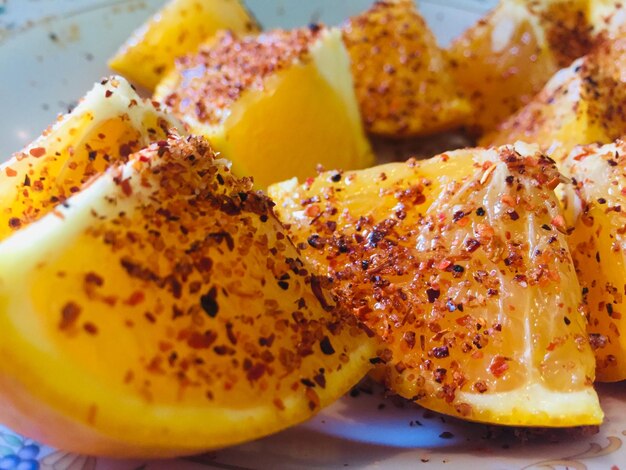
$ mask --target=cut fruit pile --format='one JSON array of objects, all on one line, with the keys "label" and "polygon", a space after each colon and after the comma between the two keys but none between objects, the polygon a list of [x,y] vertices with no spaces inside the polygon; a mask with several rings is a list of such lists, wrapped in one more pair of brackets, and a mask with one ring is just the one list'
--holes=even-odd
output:
[{"label": "cut fruit pile", "polygon": [[584,312],[580,311],[581,295],[564,232],[564,220],[552,190],[561,178],[553,162],[529,148],[508,146],[490,150],[469,149],[450,153],[425,161],[390,164],[358,172],[324,173],[301,186],[294,180],[270,187],[270,195],[277,203],[276,212],[306,259],[315,265],[320,275],[325,275],[334,295],[351,307],[354,313],[384,341],[377,374],[389,389],[430,409],[477,421],[514,425],[559,426],[600,423],[603,417],[593,388],[594,358],[586,336]]},{"label": "cut fruit pile", "polygon": [[[626,343],[622,319],[626,281],[625,243],[626,161],[624,98],[626,9],[614,0],[505,0],[444,51],[411,0],[382,0],[336,27],[313,24],[298,29],[263,31],[238,0],[172,0],[124,45],[109,65],[152,92],[154,101],[143,100],[123,77],[111,77],[94,86],[72,113],[60,118],[41,137],[0,167],[0,423],[65,450],[98,455],[147,457],[185,455],[258,438],[303,421],[335,400],[368,373],[392,392],[436,411],[472,421],[517,426],[561,427],[600,424],[603,417],[593,383],[626,379]],[[377,166],[366,133],[397,139],[459,129],[489,147],[448,151],[430,159]]]},{"label": "cut fruit pile", "polygon": [[234,178],[225,161],[216,160],[206,140],[173,136],[154,144],[97,177],[54,211],[0,243],[0,327],[4,333],[0,351],[0,405],[3,423],[24,434],[70,451],[113,456],[169,456],[193,453],[259,437],[302,421],[346,392],[369,369],[375,346],[350,312],[329,307],[317,280],[306,268],[271,211],[272,203],[263,195],[251,190],[250,180]]}]

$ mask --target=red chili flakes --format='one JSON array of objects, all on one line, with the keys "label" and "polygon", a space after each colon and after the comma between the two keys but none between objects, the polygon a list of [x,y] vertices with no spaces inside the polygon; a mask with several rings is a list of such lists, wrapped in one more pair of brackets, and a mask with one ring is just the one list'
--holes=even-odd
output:
[{"label": "red chili flakes", "polygon": [[203,333],[192,332],[187,341],[188,346],[194,349],[207,349],[214,343],[217,338],[217,334],[212,331],[208,330]]},{"label": "red chili flakes", "polygon": [[331,355],[335,353],[335,350],[332,345],[328,336],[324,336],[324,337],[320,342],[320,347],[324,355]]},{"label": "red chili flakes", "polygon": [[477,381],[473,386],[474,389],[481,394],[486,392],[488,390],[488,386],[483,382],[481,381]]},{"label": "red chili flakes", "polygon": [[127,143],[123,143],[125,144],[120,145],[119,149],[119,153],[121,157],[128,157],[132,152],[132,146]]},{"label": "red chili flakes", "polygon": [[145,296],[143,292],[139,291],[134,291],[129,297],[129,298],[124,301],[125,304],[131,306],[135,306],[141,303],[145,300]]},{"label": "red chili flakes", "polygon": [[120,182],[120,186],[124,195],[128,197],[132,195],[132,187],[130,183],[130,182],[129,178],[125,179]]},{"label": "red chili flakes", "polygon": [[[222,33],[209,45],[201,47],[198,53],[179,58],[176,65],[178,79],[176,89],[163,100],[177,115],[193,113],[201,122],[215,124],[221,121],[223,114],[219,110],[228,109],[232,103],[236,102],[245,90],[263,90],[266,78],[300,60],[307,57],[310,47],[322,33],[308,28],[302,28],[289,31],[274,31],[255,36],[246,36],[239,38],[234,33]],[[193,80],[186,80],[185,76],[199,75]]]},{"label": "red chili flakes", "polygon": [[476,251],[480,246],[480,242],[477,240],[472,238],[468,238],[465,242],[465,247],[467,251],[471,253],[472,252]]},{"label": "red chili flakes", "polygon": [[439,359],[448,357],[449,355],[449,350],[447,346],[444,346],[440,347],[436,347],[432,349],[432,354],[434,357]]},{"label": "red chili flakes", "polygon": [[16,171],[9,167],[6,167],[5,170],[7,176],[9,177],[13,177],[17,176],[17,171]]},{"label": "red chili flakes", "polygon": [[246,375],[247,379],[252,382],[257,380],[261,378],[265,372],[266,368],[265,364],[260,362],[253,365],[247,370]]},{"label": "red chili flakes", "polygon": [[37,147],[29,150],[29,154],[34,157],[37,158],[39,158],[45,155],[47,153],[46,152],[45,148],[41,147]]},{"label": "red chili flakes", "polygon": [[70,301],[62,308],[61,313],[61,319],[59,323],[59,329],[64,330],[68,329],[74,325],[78,318],[80,314],[81,310],[80,306],[75,303]]},{"label": "red chili flakes", "polygon": [[560,232],[562,233],[566,233],[567,232],[567,228],[565,220],[563,216],[562,215],[558,215],[551,220],[551,224]]},{"label": "red chili flakes", "polygon": [[313,388],[306,388],[305,393],[306,396],[309,401],[308,405],[311,411],[315,410],[315,409],[320,407],[320,401],[319,397]]},{"label": "red chili flakes", "polygon": [[415,332],[411,331],[406,331],[403,336],[403,339],[406,343],[410,350],[415,346],[415,336],[416,338]]},{"label": "red chili flakes", "polygon": [[90,272],[85,275],[85,281],[86,283],[95,285],[99,287],[101,287],[104,283],[104,279],[99,275],[93,272]]},{"label": "red chili flakes", "polygon": [[426,290],[426,292],[429,303],[434,303],[436,299],[438,299],[440,295],[440,290],[430,288]]},{"label": "red chili flakes", "polygon": [[200,300],[200,304],[203,309],[209,317],[214,318],[217,314],[219,310],[219,305],[217,302],[217,291],[215,286],[213,286],[206,295],[201,296]]},{"label": "red chili flakes", "polygon": [[8,225],[13,229],[18,229],[21,227],[22,223],[20,219],[16,217],[11,217],[8,221]]},{"label": "red chili flakes", "polygon": [[321,213],[320,207],[317,205],[311,205],[306,208],[304,212],[307,217],[313,217],[313,218],[317,216]]},{"label": "red chili flakes", "polygon": [[437,266],[437,268],[440,270],[446,270],[451,264],[452,266],[452,261],[445,259],[444,258]]},{"label": "red chili flakes", "polygon": [[500,355],[496,355],[492,360],[489,367],[489,371],[497,378],[500,378],[509,368],[506,357]]},{"label": "red chili flakes", "polygon": [[98,329],[97,326],[90,322],[88,322],[83,325],[83,328],[88,334],[92,335],[96,335],[98,333]]}]

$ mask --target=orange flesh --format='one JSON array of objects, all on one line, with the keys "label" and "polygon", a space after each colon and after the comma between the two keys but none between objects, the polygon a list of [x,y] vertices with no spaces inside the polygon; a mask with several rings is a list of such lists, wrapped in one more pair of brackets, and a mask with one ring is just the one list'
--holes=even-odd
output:
[{"label": "orange flesh", "polygon": [[354,313],[380,336],[387,345],[380,352],[383,381],[395,392],[443,412],[461,415],[455,396],[457,392],[484,393],[510,392],[536,382],[553,391],[570,392],[588,389],[593,381],[594,360],[585,333],[585,319],[580,310],[580,291],[561,225],[561,214],[553,193],[542,186],[558,183],[558,174],[552,162],[531,156],[524,159],[499,148],[501,162],[477,164],[471,149],[421,162],[387,165],[359,172],[327,173],[300,187],[270,187],[280,217],[307,259],[334,281],[329,285],[337,296],[351,304]]},{"label": "orange flesh", "polygon": [[[340,167],[352,168],[361,166],[364,158],[368,160],[369,149],[363,146],[354,136],[362,131],[348,113],[342,99],[320,74],[313,63],[297,65],[271,79],[263,92],[251,92],[235,105],[232,113],[224,123],[224,133],[214,137],[212,141],[224,157],[233,161],[233,171],[238,174],[253,175],[256,187],[266,188],[270,183],[293,176],[304,178],[315,175],[316,167],[320,162],[331,168]],[[281,162],[279,166],[269,164],[281,155]],[[336,161],[327,157],[335,155]],[[293,103],[299,103],[299,107],[294,107]]]},{"label": "orange flesh", "polygon": [[39,219],[79,190],[88,181],[102,172],[112,164],[126,161],[130,154],[139,150],[151,140],[157,140],[165,137],[167,125],[163,120],[155,115],[145,114],[143,123],[144,129],[138,129],[130,125],[123,116],[109,119],[99,124],[93,130],[88,130],[96,117],[91,112],[73,118],[72,127],[66,135],[59,135],[49,144],[49,148],[39,147],[31,149],[29,153],[16,154],[17,161],[8,164],[3,175],[0,175],[0,204],[4,207],[0,212],[0,240],[12,234],[15,230],[23,227]]}]

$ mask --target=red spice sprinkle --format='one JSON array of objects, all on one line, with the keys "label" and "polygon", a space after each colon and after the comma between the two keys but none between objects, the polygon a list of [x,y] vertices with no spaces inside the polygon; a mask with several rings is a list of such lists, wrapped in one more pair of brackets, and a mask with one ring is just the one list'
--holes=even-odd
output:
[{"label": "red spice sprinkle", "polygon": [[246,374],[247,379],[252,382],[253,381],[260,379],[265,372],[266,368],[266,366],[262,363],[256,363],[256,364],[249,368]]},{"label": "red spice sprinkle", "polygon": [[480,242],[475,239],[471,238],[468,238],[465,242],[465,246],[467,251],[469,252],[473,252],[477,250],[480,246]]},{"label": "red spice sprinkle", "polygon": [[430,288],[426,290],[426,292],[429,303],[434,303],[436,299],[438,299],[440,295],[440,290]]},{"label": "red spice sprinkle", "polygon": [[79,306],[75,303],[70,301],[62,308],[61,313],[61,319],[59,325],[60,330],[65,330],[69,328],[74,325],[80,314],[81,310]]},{"label": "red spice sprinkle", "polygon": [[145,297],[144,293],[140,291],[134,291],[124,303],[127,305],[131,306],[135,306],[139,304],[144,301]]},{"label": "red spice sprinkle", "polygon": [[86,332],[91,335],[96,335],[98,332],[98,328],[92,323],[88,322],[84,324],[83,327]]},{"label": "red spice sprinkle", "polygon": [[37,147],[29,150],[29,154],[34,157],[37,158],[44,156],[46,153],[46,152],[45,148],[41,147]]},{"label": "red spice sprinkle", "polygon": [[440,270],[444,270],[448,268],[452,263],[450,260],[444,259],[438,264],[437,268]]},{"label": "red spice sprinkle", "polygon": [[439,359],[444,358],[449,356],[449,350],[447,346],[444,346],[440,347],[436,347],[432,349],[432,354],[434,357]]},{"label": "red spice sprinkle", "polygon": [[16,171],[9,167],[6,167],[5,170],[7,176],[9,177],[13,177],[17,176],[17,171]]},{"label": "red spice sprinkle", "polygon": [[566,223],[564,218],[562,215],[558,215],[551,220],[551,224],[559,231],[562,233],[566,233],[567,231]]},{"label": "red spice sprinkle", "polygon": [[89,284],[93,284],[100,287],[104,284],[104,279],[99,275],[93,272],[90,272],[85,275],[85,282]]},{"label": "red spice sprinkle", "polygon": [[128,196],[132,195],[132,187],[128,178],[123,180],[120,183],[121,188],[125,196],[129,197]]},{"label": "red spice sprinkle", "polygon": [[10,228],[16,229],[20,228],[22,224],[20,219],[16,217],[13,217],[9,219],[8,224]]},{"label": "red spice sprinkle", "polygon": [[496,355],[492,360],[488,370],[496,377],[499,378],[507,371],[509,367],[507,361],[505,357],[500,355]]}]

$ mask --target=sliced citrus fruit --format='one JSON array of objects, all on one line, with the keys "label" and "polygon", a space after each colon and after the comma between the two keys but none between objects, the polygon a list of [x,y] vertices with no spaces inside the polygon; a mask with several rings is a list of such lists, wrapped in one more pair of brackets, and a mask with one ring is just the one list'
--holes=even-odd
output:
[{"label": "sliced citrus fruit", "polygon": [[109,66],[129,79],[152,91],[159,82],[174,66],[174,61],[178,57],[195,52],[200,44],[212,37],[218,30],[227,29],[240,33],[255,32],[259,27],[239,0],[171,0],[132,35],[109,62]]},{"label": "sliced citrus fruit", "polygon": [[0,421],[19,432],[65,450],[96,455],[151,457],[188,454],[260,437],[306,419],[344,393],[368,371],[375,345],[351,314],[333,306],[318,281],[303,262],[273,214],[269,198],[251,190],[250,180],[234,178],[225,161],[216,160],[205,139],[171,137],[133,155],[125,165],[112,167],[67,200],[67,204],[0,242],[0,327],[3,333],[0,349]]},{"label": "sliced citrus fruit", "polygon": [[582,147],[573,151],[563,166],[573,176],[575,183],[571,190],[566,192],[566,206],[574,216],[570,222],[574,229],[570,238],[570,246],[583,291],[583,298],[588,309],[590,338],[592,338],[597,360],[597,379],[601,381],[616,381],[626,379],[626,302],[624,298],[626,282],[626,262],[624,255],[626,217],[622,209],[626,207],[626,142],[618,141],[611,145]]},{"label": "sliced citrus fruit", "polygon": [[595,361],[585,331],[585,316],[580,310],[581,294],[564,232],[564,219],[552,190],[561,178],[552,161],[521,144],[497,148],[460,150],[423,161],[390,164],[355,172],[327,172],[301,186],[294,180],[270,187],[270,195],[277,203],[277,213],[305,258],[313,263],[319,274],[327,276],[334,295],[352,307],[353,313],[375,331],[385,344],[378,352],[380,364],[376,374],[389,389],[428,408],[469,420],[518,426],[567,426],[600,423],[603,417],[593,385]]},{"label": "sliced citrus fruit", "polygon": [[232,162],[234,173],[253,176],[255,184],[260,188],[292,176],[305,177],[314,174],[316,165],[362,168],[373,164],[373,156],[363,130],[353,87],[348,56],[338,30],[329,30],[313,25],[309,28],[290,31],[274,31],[239,39],[231,34],[223,34],[217,41],[202,48],[198,54],[180,59],[175,69],[157,89],[154,97],[164,103],[196,133],[207,136],[217,151]]},{"label": "sliced citrus fruit", "polygon": [[377,1],[366,13],[350,18],[342,27],[344,41],[350,55],[356,92],[366,129],[371,132],[395,137],[426,134],[449,129],[460,125],[465,119],[469,111],[469,103],[462,98],[451,74],[449,64],[442,50],[438,47],[435,37],[411,0],[396,0],[392,1]]},{"label": "sliced citrus fruit", "polygon": [[166,137],[168,127],[182,129],[182,124],[162,112],[151,102],[142,100],[127,82],[119,77],[112,77],[95,85],[72,112],[62,117],[31,144],[0,166],[0,240],[53,210],[79,189],[81,185],[114,163],[126,160],[129,155],[152,142]]},{"label": "sliced citrus fruit", "polygon": [[589,51],[592,41],[590,19],[590,0],[544,0],[536,2],[528,2],[524,0],[501,0],[496,8],[456,40],[449,49],[449,55],[453,65],[453,74],[474,108],[468,124],[480,132],[490,130],[511,114],[528,102],[539,91],[555,72]]},{"label": "sliced citrus fruit", "polygon": [[482,145],[498,145],[522,140],[535,143],[557,160],[565,158],[576,145],[598,142],[609,143],[626,134],[626,116],[621,110],[626,104],[626,36],[599,44],[590,54],[577,60],[569,67],[558,72],[546,85],[543,90],[524,107],[500,125],[496,131],[485,136],[481,141]]}]

